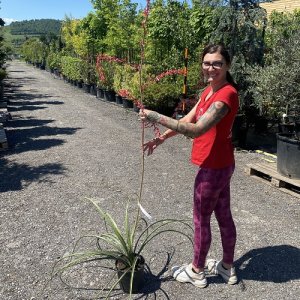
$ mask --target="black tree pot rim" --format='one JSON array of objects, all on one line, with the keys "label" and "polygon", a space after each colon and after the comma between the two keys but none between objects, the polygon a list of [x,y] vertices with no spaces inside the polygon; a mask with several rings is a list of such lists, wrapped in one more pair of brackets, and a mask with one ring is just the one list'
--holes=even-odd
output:
[{"label": "black tree pot rim", "polygon": [[295,134],[293,133],[277,133],[276,135],[278,140],[285,141],[290,143],[299,144],[300,142],[300,140],[296,138]]},{"label": "black tree pot rim", "polygon": [[[115,262],[116,269],[119,271],[125,271],[129,269],[130,267],[125,265],[122,261],[124,260],[121,258],[126,256],[120,256],[120,259],[116,259]],[[139,254],[135,254],[135,256],[138,256],[138,259],[135,270],[140,270],[138,269],[143,268],[145,264],[145,260],[143,256]],[[122,265],[122,267],[119,266]]]}]

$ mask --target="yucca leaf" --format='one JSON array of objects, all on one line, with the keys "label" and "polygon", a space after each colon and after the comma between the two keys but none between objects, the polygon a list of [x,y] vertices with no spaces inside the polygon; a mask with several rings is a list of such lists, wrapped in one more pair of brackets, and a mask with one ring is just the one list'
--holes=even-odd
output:
[{"label": "yucca leaf", "polygon": [[[135,252],[141,253],[142,250],[149,241],[153,239],[153,237],[158,235],[164,232],[170,231],[170,232],[175,230],[171,228],[167,229],[161,229],[164,227],[171,224],[180,223],[186,226],[193,231],[192,227],[187,222],[183,220],[169,219],[162,219],[164,220],[159,220],[149,225],[139,236],[135,244],[134,251]],[[186,234],[181,231],[177,230],[176,232],[177,232],[187,237],[188,237],[190,241],[191,239],[188,234]],[[138,243],[139,244],[143,237],[144,235],[145,237],[144,241],[140,244],[140,248],[137,252]]]},{"label": "yucca leaf", "polygon": [[128,211],[129,207],[128,202],[126,208],[125,213],[125,217],[124,224],[125,230],[125,234],[127,242],[128,250],[130,249],[130,251],[132,250],[133,242],[131,232],[131,227],[129,222]]},{"label": "yucca leaf", "polygon": [[110,214],[104,212],[100,207],[94,200],[90,198],[85,198],[88,200],[93,204],[100,215],[100,216],[106,220],[113,232],[120,241],[127,252],[128,250],[128,248],[124,239],[122,235],[121,231],[118,227],[116,223]]},{"label": "yucca leaf", "polygon": [[166,230],[162,230],[151,236],[148,236],[141,244],[138,251],[135,253],[140,254],[146,245],[157,236],[163,233],[168,232],[175,232],[180,234],[188,238],[191,243],[192,244],[193,244],[193,240],[189,235],[184,233],[181,231],[173,229],[164,229]]},{"label": "yucca leaf", "polygon": [[99,235],[98,239],[103,241],[115,248],[119,251],[125,254],[129,252],[127,246],[124,249],[124,246],[117,237],[111,234],[104,234],[100,236]]}]

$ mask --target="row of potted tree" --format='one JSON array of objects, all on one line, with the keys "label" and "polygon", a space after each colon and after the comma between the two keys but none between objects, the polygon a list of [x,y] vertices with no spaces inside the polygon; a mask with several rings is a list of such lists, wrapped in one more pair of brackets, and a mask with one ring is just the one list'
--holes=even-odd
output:
[{"label": "row of potted tree", "polygon": [[[155,82],[155,78],[167,70],[182,70],[184,63],[183,50],[185,46],[189,48],[187,103],[193,105],[198,93],[203,87],[199,65],[199,50],[204,43],[221,41],[228,45],[230,52],[233,57],[232,72],[240,87],[240,126],[242,133],[236,135],[243,138],[249,128],[254,127],[258,133],[278,124],[279,131],[283,131],[289,126],[292,137],[297,139],[300,100],[299,91],[299,69],[297,65],[299,58],[299,45],[300,11],[295,9],[294,13],[280,13],[274,12],[267,18],[266,12],[256,4],[261,1],[234,0],[225,5],[218,0],[212,5],[202,2],[190,6],[174,1],[163,2],[158,0],[153,2],[149,16],[145,54],[144,80],[149,82],[143,91],[146,105],[157,110],[161,110],[170,115],[177,109],[183,106],[180,99],[183,82],[182,74],[171,74]],[[140,43],[142,12],[134,9],[135,5],[129,1],[116,2],[113,8],[104,0],[100,4],[95,0],[95,11],[82,20],[65,19],[60,38],[52,43],[48,43],[49,47],[42,47],[41,42],[37,40],[28,40],[22,48],[25,59],[40,63],[59,72],[70,80],[76,80],[84,85],[92,85],[121,95],[124,91],[133,98],[139,98],[139,83],[137,65],[141,59],[139,51]],[[96,61],[99,56],[112,58],[108,60],[100,60],[101,73]],[[189,106],[185,105],[186,113]]]},{"label": "row of potted tree", "polygon": [[[201,80],[199,73],[189,71],[199,64],[199,49],[209,42],[223,42],[228,45],[230,52],[234,58],[231,70],[240,87],[241,114],[246,115],[247,126],[255,125],[260,130],[262,124],[270,122],[279,122],[286,111],[286,102],[288,97],[288,107],[293,109],[300,99],[297,90],[297,78],[299,71],[295,67],[291,73],[286,62],[288,56],[291,62],[297,61],[297,52],[289,53],[289,49],[296,49],[299,42],[299,10],[291,14],[274,12],[267,18],[265,11],[256,4],[261,1],[245,0],[234,0],[225,5],[222,1],[214,1],[214,6],[202,1],[191,6],[177,1],[161,1],[157,0],[152,3],[147,28],[147,39],[144,53],[148,76],[153,77],[168,70],[184,68],[184,49],[189,48],[188,97],[194,97],[203,85],[196,84]],[[131,74],[130,68],[140,62],[140,44],[142,11],[136,11],[136,5],[130,1],[113,1],[113,7],[109,1],[94,2],[95,10],[82,20],[74,20],[67,18],[63,23],[60,37],[44,43],[36,39],[30,39],[25,42],[22,53],[24,58],[42,66],[65,73],[65,64],[61,58],[69,56],[79,60],[81,74],[68,74],[88,84],[98,84],[107,89],[119,89],[121,73]],[[158,85],[148,86],[150,105],[168,107],[171,103],[176,104],[182,89],[182,76],[171,76],[160,81],[169,83],[167,89],[171,95],[166,96]],[[99,54],[104,54],[125,61],[120,66],[114,62],[103,62],[103,69],[107,74],[105,83],[99,82],[96,71],[96,61]],[[288,87],[282,90],[275,75],[283,71],[289,73],[288,78],[293,80],[282,83]]]}]

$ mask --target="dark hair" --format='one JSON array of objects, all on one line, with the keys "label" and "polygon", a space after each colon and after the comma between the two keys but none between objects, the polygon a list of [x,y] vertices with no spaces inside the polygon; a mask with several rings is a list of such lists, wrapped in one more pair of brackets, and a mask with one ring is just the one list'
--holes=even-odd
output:
[{"label": "dark hair", "polygon": [[[216,53],[220,53],[223,57],[228,65],[232,64],[231,63],[231,59],[230,55],[224,44],[219,43],[221,44],[211,44],[206,46],[203,51],[202,56],[202,60],[200,61],[203,61],[205,55],[209,53],[210,54]],[[226,78],[227,81],[237,90],[238,90],[238,86],[236,82],[234,80],[232,76],[229,71],[227,71]]]}]

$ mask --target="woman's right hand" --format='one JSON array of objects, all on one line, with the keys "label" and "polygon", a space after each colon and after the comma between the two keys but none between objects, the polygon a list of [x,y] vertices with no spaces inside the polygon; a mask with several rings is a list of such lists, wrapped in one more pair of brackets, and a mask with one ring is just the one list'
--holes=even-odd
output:
[{"label": "woman's right hand", "polygon": [[143,150],[144,152],[148,151],[147,156],[151,155],[156,148],[164,142],[165,138],[165,136],[163,135],[160,136],[155,138],[149,141],[144,144],[143,145]]}]

